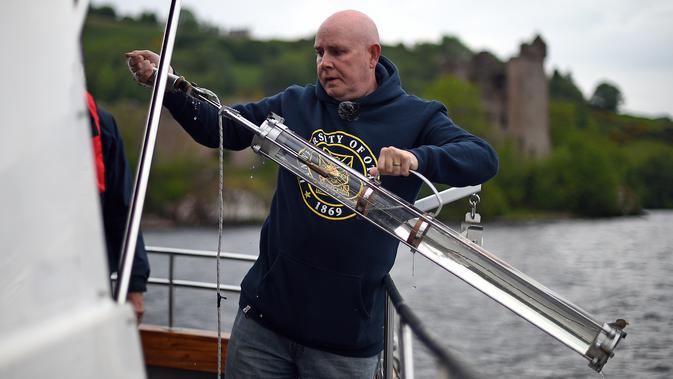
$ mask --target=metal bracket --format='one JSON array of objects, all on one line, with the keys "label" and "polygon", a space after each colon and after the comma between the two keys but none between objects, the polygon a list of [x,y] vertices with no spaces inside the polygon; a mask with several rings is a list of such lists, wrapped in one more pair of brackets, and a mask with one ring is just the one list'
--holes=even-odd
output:
[{"label": "metal bracket", "polygon": [[480,201],[480,197],[475,193],[470,196],[469,202],[470,206],[470,211],[465,216],[465,220],[461,224],[461,234],[473,242],[481,246],[483,245],[483,234],[484,228],[481,224],[481,218],[480,214],[476,212],[476,208]]},{"label": "metal bracket", "polygon": [[609,359],[614,356],[614,351],[620,340],[626,337],[627,333],[617,328],[612,327],[609,323],[604,323],[601,330],[590,346],[586,354],[591,360],[590,361],[589,366],[597,372],[600,372]]}]

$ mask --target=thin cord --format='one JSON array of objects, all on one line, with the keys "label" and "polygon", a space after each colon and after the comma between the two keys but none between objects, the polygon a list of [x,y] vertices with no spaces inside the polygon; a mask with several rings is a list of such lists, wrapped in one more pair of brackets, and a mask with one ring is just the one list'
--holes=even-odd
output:
[{"label": "thin cord", "polygon": [[216,260],[217,282],[217,337],[217,375],[218,379],[221,379],[222,375],[222,349],[221,326],[221,300],[226,298],[222,297],[220,291],[220,263],[223,227],[223,215],[224,211],[223,192],[223,133],[222,116],[221,112],[218,112],[219,132],[219,198],[218,239],[217,256]]}]

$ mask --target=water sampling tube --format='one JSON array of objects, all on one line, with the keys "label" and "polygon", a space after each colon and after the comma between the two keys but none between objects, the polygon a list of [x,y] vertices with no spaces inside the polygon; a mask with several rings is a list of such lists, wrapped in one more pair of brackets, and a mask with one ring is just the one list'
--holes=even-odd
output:
[{"label": "water sampling tube", "polygon": [[255,133],[252,145],[254,151],[272,160],[331,196],[382,230],[458,277],[557,339],[589,360],[589,366],[598,372],[614,354],[614,349],[626,334],[618,323],[600,323],[589,314],[553,292],[429,215],[424,213],[362,174],[354,170],[295,134],[284,125],[281,117],[272,115],[259,127],[243,117],[237,111],[194,93],[193,95],[218,107],[223,115]]}]

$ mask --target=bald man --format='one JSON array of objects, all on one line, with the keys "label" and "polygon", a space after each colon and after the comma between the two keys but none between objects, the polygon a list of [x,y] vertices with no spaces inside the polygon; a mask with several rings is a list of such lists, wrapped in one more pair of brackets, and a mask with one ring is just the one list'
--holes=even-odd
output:
[{"label": "bald man", "polygon": [[[396,240],[360,218],[352,211],[288,171],[282,169],[278,171],[277,185],[269,215],[262,226],[259,258],[241,282],[240,310],[235,320],[227,350],[226,378],[372,378],[383,346],[384,290],[383,279],[393,265],[398,244]],[[271,111],[285,118],[285,124],[295,132],[364,174],[380,178],[383,186],[409,202],[414,202],[422,183],[408,174],[415,169],[433,181],[454,186],[477,185],[497,174],[497,155],[488,143],[456,126],[448,117],[446,108],[438,102],[426,101],[407,94],[401,87],[397,69],[391,61],[382,56],[377,29],[373,21],[361,12],[349,10],[330,15],[319,28],[315,40],[316,61],[318,82],[312,85],[290,87],[282,92],[254,103],[233,106],[245,117],[259,126]],[[166,93],[164,104],[183,127],[198,143],[214,148],[219,146],[217,110],[180,92]],[[158,62],[157,55],[147,51],[128,52],[130,68],[138,82],[148,83]],[[224,146],[239,151],[251,145],[252,133],[230,121],[224,120]]]}]

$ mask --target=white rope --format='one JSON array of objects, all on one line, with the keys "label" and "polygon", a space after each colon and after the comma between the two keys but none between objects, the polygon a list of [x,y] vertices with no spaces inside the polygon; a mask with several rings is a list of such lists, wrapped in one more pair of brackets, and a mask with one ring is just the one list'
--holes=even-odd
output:
[{"label": "white rope", "polygon": [[222,347],[221,324],[221,310],[220,303],[223,298],[220,292],[220,263],[223,228],[223,215],[224,211],[223,192],[223,136],[222,113],[218,111],[219,133],[219,196],[218,239],[217,256],[216,260],[217,282],[217,356],[217,375],[218,379],[221,379],[222,375]]}]

